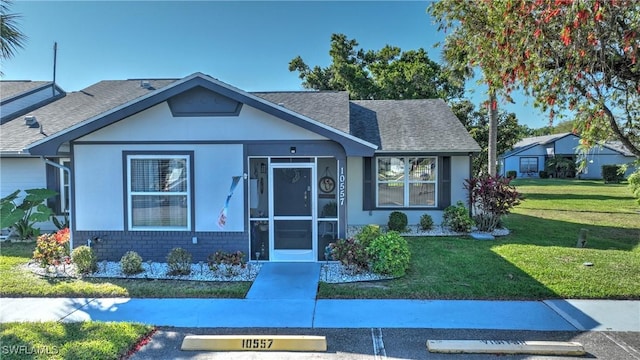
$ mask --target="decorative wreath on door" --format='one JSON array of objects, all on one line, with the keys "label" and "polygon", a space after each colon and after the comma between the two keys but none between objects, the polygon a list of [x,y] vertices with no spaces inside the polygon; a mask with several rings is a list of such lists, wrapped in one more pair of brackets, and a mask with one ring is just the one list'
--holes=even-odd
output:
[{"label": "decorative wreath on door", "polygon": [[301,177],[300,172],[298,169],[282,169],[282,172],[286,179],[291,183],[295,183],[299,181]]}]

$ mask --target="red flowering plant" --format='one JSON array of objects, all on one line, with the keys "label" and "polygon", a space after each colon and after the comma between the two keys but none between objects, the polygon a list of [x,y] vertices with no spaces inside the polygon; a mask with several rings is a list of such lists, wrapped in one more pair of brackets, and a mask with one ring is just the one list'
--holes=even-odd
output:
[{"label": "red flowering plant", "polygon": [[69,245],[70,233],[68,228],[64,228],[52,234],[45,234],[41,235],[37,238],[36,247],[33,254],[33,259],[43,267],[51,265],[58,265],[63,263],[70,264],[69,249]]},{"label": "red flowering plant", "polygon": [[520,195],[514,186],[510,184],[512,179],[499,176],[484,175],[479,177],[465,180],[465,189],[469,191],[470,201],[473,211],[476,224],[478,230],[490,232],[496,229],[500,222],[501,217],[508,214],[512,208],[520,203]]}]

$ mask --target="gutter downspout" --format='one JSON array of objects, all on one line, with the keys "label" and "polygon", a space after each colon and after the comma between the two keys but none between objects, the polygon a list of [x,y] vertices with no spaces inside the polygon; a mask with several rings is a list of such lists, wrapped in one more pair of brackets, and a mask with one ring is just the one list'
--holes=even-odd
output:
[{"label": "gutter downspout", "polygon": [[71,169],[62,165],[47,159],[42,155],[41,158],[45,164],[55,167],[61,170],[66,171],[69,179],[69,210],[68,208],[69,216],[69,234],[70,238],[69,239],[70,251],[74,250],[73,233],[73,214],[72,210],[73,204],[73,197],[72,199],[73,193],[72,184]]}]

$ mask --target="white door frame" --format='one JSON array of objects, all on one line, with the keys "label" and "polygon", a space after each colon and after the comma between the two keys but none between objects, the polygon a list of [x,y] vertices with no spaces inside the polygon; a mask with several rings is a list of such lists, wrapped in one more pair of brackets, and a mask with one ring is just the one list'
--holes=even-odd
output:
[{"label": "white door frame", "polygon": [[[294,163],[278,163],[270,162],[269,169],[269,177],[270,179],[268,188],[269,194],[269,252],[271,261],[294,262],[313,262],[317,261],[317,248],[318,244],[317,237],[317,190],[315,185],[317,166],[315,160],[314,162]],[[311,216],[275,216],[274,211],[274,187],[276,184],[274,173],[276,169],[287,169],[290,168],[307,168],[311,170],[309,204],[311,207]],[[275,249],[275,220],[306,220],[311,221],[312,237],[311,241],[312,245],[312,249],[294,250],[279,250]]]}]

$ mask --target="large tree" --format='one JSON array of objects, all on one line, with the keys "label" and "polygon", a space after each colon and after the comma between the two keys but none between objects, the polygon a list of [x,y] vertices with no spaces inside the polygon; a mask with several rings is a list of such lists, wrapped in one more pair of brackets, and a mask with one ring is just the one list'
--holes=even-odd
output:
[{"label": "large tree", "polygon": [[[510,0],[492,1],[444,0],[433,4],[429,10],[442,27],[453,29],[453,36],[448,36],[445,46],[456,51],[468,65],[481,67],[486,82],[504,96],[519,88],[535,98],[536,104],[549,112],[551,119],[560,112],[569,111],[576,114],[574,131],[580,135],[583,149],[587,150],[600,142],[614,138],[619,140],[640,159],[640,2],[633,0]],[[455,35],[461,27],[466,30],[467,39]]]},{"label": "large tree", "polygon": [[424,49],[404,51],[397,47],[388,45],[377,51],[371,50],[357,49],[358,44],[355,39],[349,39],[343,34],[332,34],[329,54],[332,61],[330,65],[324,68],[319,66],[309,67],[299,55],[289,62],[289,71],[297,71],[304,87],[309,89],[322,90],[344,90],[348,91],[352,99],[399,99],[442,98],[446,100],[460,97],[464,91],[462,86],[453,84],[442,70],[440,65],[430,59]]},{"label": "large tree", "polygon": [[[500,84],[483,75],[487,68],[493,66],[498,59],[483,59],[482,50],[483,48],[492,46],[485,33],[479,33],[478,29],[491,22],[489,15],[483,8],[475,7],[469,1],[467,5],[460,0],[446,0],[431,5],[428,10],[440,24],[439,30],[453,28],[452,32],[447,35],[443,49],[444,58],[447,64],[447,71],[466,79],[474,77],[474,68],[480,67],[483,74],[481,81],[488,87],[486,105],[488,110],[489,126],[487,154],[487,173],[496,176],[498,127],[498,109],[497,104],[498,92]],[[458,21],[462,13],[464,13],[465,21]]]},{"label": "large tree", "polygon": [[26,36],[19,29],[17,22],[20,16],[10,12],[11,1],[7,0],[0,0],[0,60],[6,60],[14,56],[16,50],[23,47],[26,40]]},{"label": "large tree", "polygon": [[[477,176],[487,171],[488,165],[489,140],[492,135],[490,127],[490,120],[487,107],[481,107],[478,109],[468,100],[452,102],[451,106],[452,110],[461,121],[470,134],[482,148],[480,156],[474,157],[473,164],[473,174]],[[515,143],[528,136],[532,136],[533,132],[528,126],[518,124],[515,113],[507,113],[503,111],[496,111],[496,118],[497,128],[501,129],[496,134],[496,151],[498,155],[511,149]]]}]

